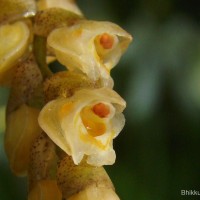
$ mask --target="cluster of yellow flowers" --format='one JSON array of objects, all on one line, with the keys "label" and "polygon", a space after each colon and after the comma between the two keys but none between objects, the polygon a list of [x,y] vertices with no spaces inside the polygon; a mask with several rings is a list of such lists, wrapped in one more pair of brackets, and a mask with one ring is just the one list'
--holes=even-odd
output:
[{"label": "cluster of yellow flowers", "polygon": [[[7,125],[5,137],[5,149],[13,172],[17,175],[29,175],[29,200],[38,199],[111,199],[119,199],[114,192],[111,181],[101,166],[114,164],[116,156],[113,147],[113,140],[121,131],[125,123],[124,115],[122,113],[127,103],[113,90],[113,80],[110,75],[110,71],[118,62],[133,38],[125,31],[117,25],[107,21],[95,21],[86,19],[74,1],[68,0],[1,0],[0,4],[2,11],[0,15],[0,84],[12,87],[7,109]],[[66,71],[53,74],[48,68],[48,64],[56,60],[66,67]],[[48,193],[47,190],[54,191],[55,197],[51,196],[52,192]],[[97,182],[101,182],[99,187]]]}]

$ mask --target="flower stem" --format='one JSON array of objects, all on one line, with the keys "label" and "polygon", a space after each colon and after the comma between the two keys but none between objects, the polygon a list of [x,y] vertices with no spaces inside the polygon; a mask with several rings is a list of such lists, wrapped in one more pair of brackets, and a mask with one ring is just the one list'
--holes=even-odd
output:
[{"label": "flower stem", "polygon": [[33,53],[34,51],[35,58],[39,67],[44,78],[44,79],[51,76],[52,74],[52,73],[48,67],[47,63],[46,62],[46,38],[41,36],[37,36],[37,34],[34,38],[33,49]]}]

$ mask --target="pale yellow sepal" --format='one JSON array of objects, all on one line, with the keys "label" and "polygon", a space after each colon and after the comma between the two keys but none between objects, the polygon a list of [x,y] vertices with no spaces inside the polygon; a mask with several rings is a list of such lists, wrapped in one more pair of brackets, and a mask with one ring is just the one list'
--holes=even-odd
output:
[{"label": "pale yellow sepal", "polygon": [[38,181],[45,180],[52,180],[56,179],[56,175],[58,158],[56,154],[56,147],[55,145],[47,135],[43,132],[34,140],[34,141],[32,145],[30,156],[30,161],[28,173],[29,179],[28,178],[29,183],[29,187],[33,189],[34,185],[38,183]]},{"label": "pale yellow sepal", "polygon": [[78,7],[74,0],[38,0],[37,5],[39,10],[44,10],[50,8],[62,8],[70,11],[75,13],[79,15],[82,15],[82,13]]},{"label": "pale yellow sepal", "polygon": [[58,185],[62,192],[63,198],[63,199],[67,199],[76,194],[79,192],[84,191],[89,187],[93,188],[95,185],[98,189],[103,188],[114,190],[113,184],[112,183],[108,175],[103,167],[95,167],[87,164],[84,159],[79,165],[75,165],[73,161],[70,156],[66,155],[60,160],[57,171],[57,181]]},{"label": "pale yellow sepal", "polygon": [[77,22],[75,21],[77,21],[83,18],[82,16],[78,15],[73,12],[66,10],[62,8],[48,8],[50,9],[43,10],[38,12],[35,17],[34,20],[34,32],[37,36],[38,35],[46,37],[53,29],[66,26],[68,27],[71,26]]},{"label": "pale yellow sepal", "polygon": [[114,163],[116,155],[113,149],[113,140],[120,132],[125,124],[125,120],[122,112],[126,105],[125,101],[115,92],[108,88],[102,88],[98,89],[82,89],[78,91],[70,98],[64,98],[62,97],[52,101],[45,105],[41,111],[38,119],[41,127],[53,141],[57,145],[69,155],[72,157],[75,164],[79,164],[85,155],[87,156],[87,163],[95,166],[110,165]]},{"label": "pale yellow sepal", "polygon": [[29,42],[30,35],[30,31],[26,23],[22,22],[17,22],[13,24],[8,24],[0,26],[0,82],[6,77],[4,76],[9,76],[9,69],[10,71],[12,67],[13,69],[17,63],[18,59],[24,54],[27,49]]},{"label": "pale yellow sepal", "polygon": [[33,142],[42,131],[38,124],[37,119],[39,114],[39,110],[34,108],[32,108],[24,104],[21,106],[15,111],[10,114],[7,119],[6,129],[5,140],[5,150],[9,160],[10,166],[12,170],[15,174],[19,176],[22,176],[26,175],[29,163],[30,153],[31,146]]},{"label": "pale yellow sepal", "polygon": [[41,180],[36,184],[30,192],[28,196],[28,200],[62,200],[62,195],[59,189],[55,180]]},{"label": "pale yellow sepal", "polygon": [[61,72],[55,73],[53,76],[48,79],[45,80],[43,89],[44,91],[45,99],[47,102],[55,99],[59,97],[64,97],[66,98],[71,96],[78,90],[88,88],[100,88],[99,83],[94,82],[89,79],[88,78],[88,77],[81,73],[75,73],[68,71],[63,71]]},{"label": "pale yellow sepal", "polygon": [[66,66],[70,71],[78,70],[84,73],[93,80],[103,79],[104,85],[107,86],[106,83],[110,76],[110,71],[118,62],[120,58],[124,52],[127,48],[132,39],[131,35],[129,34],[117,25],[110,22],[95,21],[87,20],[81,20],[74,25],[70,27],[65,27],[56,29],[50,33],[47,39],[47,42],[49,46],[54,52],[59,62]]},{"label": "pale yellow sepal", "polygon": [[0,24],[3,23],[10,21],[15,21],[23,17],[31,17],[35,15],[36,11],[36,7],[35,0],[0,0],[0,6],[1,10],[0,13]]},{"label": "pale yellow sepal", "polygon": [[93,185],[89,187],[78,193],[74,195],[67,199],[70,200],[120,200],[116,193],[110,188],[97,187],[96,185]]}]

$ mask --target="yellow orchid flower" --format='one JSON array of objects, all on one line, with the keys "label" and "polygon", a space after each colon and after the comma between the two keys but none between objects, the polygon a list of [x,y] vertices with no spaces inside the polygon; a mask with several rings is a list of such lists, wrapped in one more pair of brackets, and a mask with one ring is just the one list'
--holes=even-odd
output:
[{"label": "yellow orchid flower", "polygon": [[48,45],[52,51],[53,51],[59,62],[66,66],[70,70],[77,70],[81,71],[87,75],[90,79],[95,80],[102,79],[105,84],[103,86],[107,86],[105,82],[109,79],[110,75],[110,71],[118,62],[120,58],[124,52],[127,48],[132,39],[131,35],[129,34],[117,25],[110,22],[96,21],[84,20],[80,20],[74,25],[70,27],[66,27],[58,28],[52,31],[48,37],[47,40]]},{"label": "yellow orchid flower", "polygon": [[61,97],[55,100],[51,101],[46,105],[44,107],[40,113],[39,118],[39,125],[47,134],[52,140],[56,144],[69,155],[71,156],[75,164],[79,164],[86,154],[87,163],[95,166],[110,165],[114,163],[116,155],[113,149],[113,139],[117,136],[124,126],[125,120],[122,112],[126,105],[125,101],[115,92],[108,88],[101,88],[99,89],[84,89],[77,91],[71,98],[65,98]]}]

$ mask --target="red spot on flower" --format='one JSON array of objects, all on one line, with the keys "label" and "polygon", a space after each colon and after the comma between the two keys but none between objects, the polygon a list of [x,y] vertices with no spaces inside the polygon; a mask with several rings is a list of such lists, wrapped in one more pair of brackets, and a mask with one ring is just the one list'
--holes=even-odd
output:
[{"label": "red spot on flower", "polygon": [[110,113],[110,110],[108,106],[103,103],[99,103],[95,105],[94,105],[92,109],[95,114],[102,118],[103,118],[107,117]]},{"label": "red spot on flower", "polygon": [[113,36],[110,35],[106,33],[105,33],[101,35],[99,40],[100,42],[100,43],[104,49],[111,49],[112,48],[114,43],[114,39]]}]

